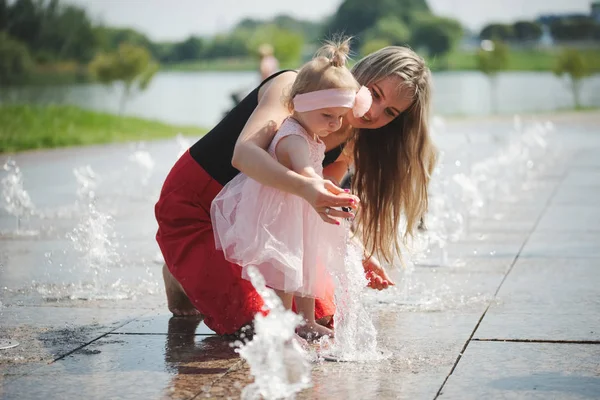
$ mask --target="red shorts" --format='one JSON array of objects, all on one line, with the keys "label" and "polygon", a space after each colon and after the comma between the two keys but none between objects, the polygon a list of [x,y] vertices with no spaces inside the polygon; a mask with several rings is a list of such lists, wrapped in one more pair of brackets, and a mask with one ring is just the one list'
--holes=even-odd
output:
[{"label": "red shorts", "polygon": [[[162,189],[160,197],[155,207],[155,213],[158,223],[158,231],[156,237],[168,269],[181,285],[194,306],[205,316],[204,320],[207,326],[219,334],[232,334],[252,321],[255,314],[261,311],[264,302],[250,282],[241,278],[241,267],[226,260],[222,251],[216,249],[210,215],[211,202],[222,188],[221,184],[214,180],[191,156],[188,151],[178,160],[168,175]],[[333,315],[335,309],[332,298],[322,300],[316,299],[315,314],[316,319]]]}]

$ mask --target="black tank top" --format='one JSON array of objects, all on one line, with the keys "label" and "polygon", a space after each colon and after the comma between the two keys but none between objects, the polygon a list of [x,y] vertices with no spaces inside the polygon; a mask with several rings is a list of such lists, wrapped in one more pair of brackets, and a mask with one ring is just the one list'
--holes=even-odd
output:
[{"label": "black tank top", "polygon": [[[234,178],[239,172],[231,163],[235,144],[246,123],[258,104],[258,91],[265,83],[277,76],[290,70],[284,70],[270,76],[251,92],[224,117],[216,126],[193,145],[189,150],[192,157],[213,179],[224,185]],[[343,144],[325,153],[323,167],[333,163],[339,156],[343,148]]]}]

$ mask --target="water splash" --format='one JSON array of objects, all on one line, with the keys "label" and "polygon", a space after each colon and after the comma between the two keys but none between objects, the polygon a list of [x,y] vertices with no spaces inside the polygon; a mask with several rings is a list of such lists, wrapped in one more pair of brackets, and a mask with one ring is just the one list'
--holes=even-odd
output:
[{"label": "water splash", "polygon": [[347,245],[344,257],[344,263],[345,269],[341,271],[331,271],[335,287],[335,303],[336,311],[334,315],[335,337],[332,344],[329,344],[329,349],[323,351],[322,356],[326,359],[341,361],[374,361],[386,358],[383,352],[378,349],[377,332],[369,314],[363,304],[363,296],[367,283],[362,264],[363,251],[349,238],[349,226],[347,226],[345,240]]},{"label": "water splash", "polygon": [[[97,210],[92,203],[88,207],[88,211],[79,224],[67,236],[72,242],[76,251],[80,252],[83,256],[82,260],[84,264],[89,266],[97,277],[104,266],[117,264],[119,260],[119,256],[117,250],[116,237],[112,225],[112,217]],[[109,268],[104,271],[109,272]]]},{"label": "water splash", "polygon": [[142,169],[142,173],[141,182],[143,186],[148,185],[150,179],[154,171],[155,166],[155,162],[149,152],[145,150],[138,149],[128,157],[130,161],[137,165]]},{"label": "water splash", "polygon": [[176,135],[176,140],[179,146],[179,151],[177,157],[178,158],[179,158],[188,150],[191,145],[191,143],[184,135],[180,133]]},{"label": "water splash", "polygon": [[[100,176],[89,165],[74,168],[72,172],[76,180],[76,201],[55,210],[50,209],[42,211],[36,210],[35,215],[42,221],[50,221],[41,228],[45,235],[67,239],[68,243],[59,248],[52,248],[44,253],[46,270],[25,288],[14,288],[6,291],[18,299],[22,294],[32,292],[41,296],[43,301],[53,303],[67,303],[71,300],[93,301],[98,300],[133,300],[160,293],[164,290],[162,284],[153,274],[153,267],[147,266],[145,272],[137,273],[121,272],[117,270],[122,267],[123,257],[128,247],[126,243],[120,244],[122,236],[115,228],[116,222],[111,213],[119,207],[110,207],[123,199],[118,196],[106,196],[105,187],[116,187],[110,176]],[[144,255],[136,260],[136,264],[145,263]],[[139,174],[136,189],[140,188]]]},{"label": "water splash", "polygon": [[[558,161],[558,156],[549,150],[548,140],[555,127],[550,123],[524,124],[519,117],[515,117],[512,131],[486,138],[492,140],[487,149],[491,150],[487,156],[475,161],[472,156],[477,154],[469,145],[482,141],[480,137],[473,141],[466,135],[467,146],[462,146],[460,150],[464,157],[453,154],[452,160],[443,161],[447,155],[441,152],[440,159],[430,185],[430,207],[425,221],[428,230],[417,234],[413,241],[408,244],[405,254],[410,254],[410,260],[395,278],[397,286],[381,292],[367,291],[364,301],[370,307],[392,307],[396,310],[433,312],[481,306],[497,300],[494,296],[484,293],[478,293],[466,287],[462,287],[467,281],[456,281],[459,285],[422,278],[416,273],[415,267],[430,267],[435,274],[435,268],[461,268],[467,264],[461,256],[449,256],[449,250],[453,243],[469,237],[473,232],[471,226],[480,218],[497,221],[507,217],[497,209],[498,202],[508,207],[517,200],[517,192],[520,198],[533,188],[536,177]],[[438,134],[445,129],[443,120],[438,118],[434,126]],[[496,250],[486,252],[483,256],[496,256]],[[470,255],[478,256],[478,251],[474,248]],[[424,276],[431,277],[431,273]]]},{"label": "water splash", "polygon": [[[19,346],[19,342],[16,341],[7,337],[0,336],[0,350],[4,350]],[[0,317],[2,316],[2,312],[3,304],[0,300]],[[2,361],[2,357],[0,357],[0,362]]]},{"label": "water splash", "polygon": [[364,301],[366,305],[382,308],[388,307],[397,312],[439,312],[453,310],[478,309],[482,306],[488,306],[491,302],[499,303],[492,293],[478,292],[474,293],[470,290],[446,283],[427,280],[419,280],[411,270],[404,270],[397,287],[392,287],[382,292],[376,292],[370,291],[365,294]]},{"label": "water splash", "polygon": [[28,193],[23,186],[23,177],[20,169],[14,160],[8,160],[3,166],[3,170],[8,173],[2,180],[2,195],[4,202],[4,209],[10,214],[16,217],[16,234],[35,234],[36,232],[21,230],[21,219],[35,214],[35,207]]},{"label": "water splash", "polygon": [[[470,233],[471,220],[491,213],[493,218],[503,218],[490,208],[494,201],[515,202],[518,197],[514,194],[529,188],[528,183],[536,176],[544,171],[546,166],[552,161],[548,154],[547,137],[555,129],[551,123],[536,123],[525,126],[519,117],[515,115],[513,131],[507,133],[503,140],[507,142],[494,153],[478,162],[473,163],[470,158],[471,150],[467,149],[468,160],[464,163],[457,159],[453,164],[457,167],[464,167],[461,172],[447,173],[448,165],[443,162],[445,154],[441,152],[440,159],[430,184],[430,206],[426,220],[428,229],[426,233],[419,235],[411,245],[413,260],[417,265],[434,266],[454,266],[461,260],[451,260],[446,249],[450,243],[455,242]],[[443,131],[445,123],[438,117],[434,126],[437,131]],[[468,139],[469,146],[472,141]]]},{"label": "water splash", "polygon": [[96,195],[96,190],[98,186],[99,182],[99,178],[89,165],[83,167],[75,168],[73,171],[78,184],[77,194],[78,204],[83,205],[87,205],[91,204],[95,201]]},{"label": "water splash", "polygon": [[235,350],[248,362],[251,372],[255,379],[253,383],[245,387],[242,392],[242,399],[249,400],[262,398],[267,399],[281,399],[294,398],[295,394],[304,389],[311,387],[311,369],[307,352],[303,350],[295,336],[295,328],[303,322],[303,318],[289,310],[285,310],[281,301],[274,291],[266,287],[264,279],[257,269],[251,267],[247,269],[252,283],[264,301],[265,308],[270,312],[265,316],[258,312],[254,319],[254,334],[251,340],[245,343],[237,342],[239,348]]},{"label": "water splash", "polygon": [[[112,217],[98,210],[95,203],[95,191],[98,184],[98,177],[90,166],[77,168],[73,171],[79,185],[77,191],[79,208],[81,207],[82,215],[78,224],[67,236],[71,241],[75,250],[80,254],[80,262],[82,267],[92,279],[93,284],[84,286],[83,293],[72,293],[70,298],[105,298],[109,296],[102,290],[102,276],[109,276],[112,267],[120,263],[117,240],[113,227],[113,221]],[[119,282],[111,284],[113,289]]]}]

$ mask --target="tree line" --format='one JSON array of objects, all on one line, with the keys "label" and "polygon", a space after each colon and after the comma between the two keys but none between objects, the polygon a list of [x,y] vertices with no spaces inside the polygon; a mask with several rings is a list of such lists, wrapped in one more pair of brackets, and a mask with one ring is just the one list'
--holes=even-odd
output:
[{"label": "tree line", "polygon": [[521,42],[536,41],[540,39],[544,32],[544,26],[546,26],[549,33],[553,40],[566,42],[583,41],[600,41],[600,24],[589,16],[581,15],[573,16],[557,16],[550,18],[541,18],[544,23],[536,21],[517,21],[511,24],[493,23],[487,25],[480,31],[479,36],[481,40],[501,40],[507,42]]},{"label": "tree line", "polygon": [[[318,22],[302,20],[283,15],[268,20],[244,19],[228,32],[209,37],[191,36],[178,42],[156,42],[134,29],[105,26],[94,22],[83,8],[56,0],[0,0],[0,85],[22,82],[33,69],[55,64],[69,63],[107,85],[117,81],[123,84],[122,108],[130,94],[147,86],[160,65],[230,58],[248,59],[256,56],[257,49],[263,43],[270,43],[282,65],[296,67],[306,58],[310,57],[321,39],[341,34],[354,37],[353,46],[361,56],[388,45],[408,45],[439,66],[464,36],[463,28],[458,21],[433,15],[425,0],[370,0],[366,7],[364,0],[344,0],[334,14]],[[508,65],[508,43],[538,41],[543,33],[543,25],[535,21],[518,21],[512,24],[490,24],[481,30],[478,37],[493,44],[489,49],[481,48],[477,54],[477,68],[492,78]],[[544,22],[555,40],[600,40],[600,27],[592,18],[584,16],[551,17]],[[592,72],[578,52],[566,49],[557,59],[556,75],[567,74],[573,78],[574,86],[579,88],[581,79]]]},{"label": "tree line", "polygon": [[369,6],[365,7],[363,0],[345,0],[334,14],[319,22],[305,21],[283,15],[267,20],[244,19],[230,31],[210,37],[191,36],[179,42],[158,42],[150,40],[146,35],[133,29],[108,27],[95,23],[83,8],[56,0],[0,0],[0,84],[23,76],[34,67],[64,62],[72,62],[85,66],[101,53],[116,53],[122,44],[142,47],[147,50],[152,60],[161,64],[167,64],[228,58],[247,58],[256,56],[256,51],[260,44],[267,42],[273,46],[277,57],[283,65],[297,65],[312,53],[312,49],[318,46],[321,39],[337,34],[355,35],[354,47],[362,54],[387,45],[409,45],[434,57],[448,53],[462,36],[462,27],[456,20],[433,16],[425,0],[370,0]]}]

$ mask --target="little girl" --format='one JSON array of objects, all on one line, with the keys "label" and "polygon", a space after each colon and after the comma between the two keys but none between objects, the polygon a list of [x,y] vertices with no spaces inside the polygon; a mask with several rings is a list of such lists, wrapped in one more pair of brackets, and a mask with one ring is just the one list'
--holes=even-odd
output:
[{"label": "little girl", "polygon": [[[227,184],[212,202],[211,213],[217,250],[222,248],[226,259],[243,267],[242,277],[248,279],[247,268],[254,265],[264,276],[267,286],[273,288],[288,310],[295,301],[296,311],[304,316],[306,324],[298,328],[297,333],[303,337],[318,338],[325,335],[333,336],[332,330],[318,324],[314,318],[315,297],[324,298],[332,286],[328,270],[339,268],[344,259],[346,231],[343,227],[325,223],[313,208],[302,198],[261,184],[240,173]],[[318,53],[327,55],[317,57],[301,68],[286,100],[292,114],[282,124],[273,139],[268,150],[273,157],[286,167],[307,177],[322,176],[325,145],[320,139],[340,129],[342,117],[351,109],[356,117],[362,117],[369,109],[372,101],[368,89],[360,86],[345,65],[348,52],[348,42],[339,45],[327,44]]]}]

